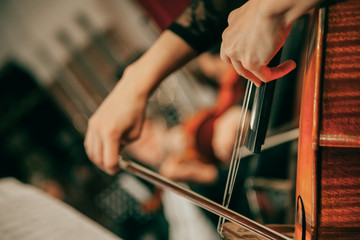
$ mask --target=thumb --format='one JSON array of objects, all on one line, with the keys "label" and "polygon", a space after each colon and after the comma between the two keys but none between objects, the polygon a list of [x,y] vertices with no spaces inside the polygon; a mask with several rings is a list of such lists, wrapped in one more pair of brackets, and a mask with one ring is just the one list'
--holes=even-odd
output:
[{"label": "thumb", "polygon": [[140,136],[142,129],[143,121],[138,122],[140,123],[135,123],[134,126],[124,133],[123,138],[124,141],[128,143],[132,142],[138,139]]}]

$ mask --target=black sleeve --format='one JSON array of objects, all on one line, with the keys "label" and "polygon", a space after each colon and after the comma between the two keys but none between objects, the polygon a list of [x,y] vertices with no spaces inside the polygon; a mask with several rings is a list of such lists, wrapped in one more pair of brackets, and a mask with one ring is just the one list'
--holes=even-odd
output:
[{"label": "black sleeve", "polygon": [[193,49],[199,53],[203,52],[221,40],[221,35],[223,31],[227,26],[227,18],[229,13],[234,9],[239,7],[247,1],[245,0],[194,0],[167,29],[172,31],[186,41]]}]

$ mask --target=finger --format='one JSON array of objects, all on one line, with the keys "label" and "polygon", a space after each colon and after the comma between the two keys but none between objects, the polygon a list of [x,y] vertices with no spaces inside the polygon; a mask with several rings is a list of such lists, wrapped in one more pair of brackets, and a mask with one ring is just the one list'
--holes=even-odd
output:
[{"label": "finger", "polygon": [[95,146],[94,139],[92,131],[87,130],[85,137],[84,144],[85,150],[88,157],[94,164],[98,165],[100,162],[97,161],[99,160],[96,156]]},{"label": "finger", "polygon": [[230,59],[226,54],[224,48],[224,44],[222,41],[220,51],[220,57],[222,61],[226,62],[231,64],[231,60]]},{"label": "finger", "polygon": [[[238,16],[243,16],[244,12],[244,8],[243,7],[239,7],[241,8],[238,8],[230,12],[229,16],[228,14],[228,18],[227,20],[229,25],[230,25],[234,22],[240,17]],[[246,3],[245,4],[246,6]]]},{"label": "finger", "polygon": [[93,158],[92,157],[92,155],[90,143],[90,134],[88,130],[87,130],[84,141],[84,145],[85,151],[89,159]]},{"label": "finger", "polygon": [[90,145],[91,149],[88,151],[91,151],[91,156],[90,160],[95,164],[100,167],[102,167],[103,163],[103,147],[102,142],[100,137],[97,137],[92,134],[90,136]]},{"label": "finger", "polygon": [[112,175],[118,172],[120,169],[118,165],[119,145],[119,141],[107,140],[103,142],[104,143],[103,160],[104,158],[103,168],[108,174]]},{"label": "finger", "polygon": [[236,13],[237,12],[233,11],[229,13],[231,14],[228,15],[228,19],[227,19],[229,26],[235,19]]},{"label": "finger", "polygon": [[296,68],[296,63],[292,60],[288,60],[280,64],[276,67],[270,67],[271,74],[271,78],[274,79],[280,78],[284,76]]},{"label": "finger", "polygon": [[240,61],[231,61],[232,64],[235,69],[239,75],[243,76],[244,77],[253,82],[258,87],[262,85],[262,81],[257,77],[249,71],[245,69]]},{"label": "finger", "polygon": [[267,82],[280,78],[284,76],[290,72],[296,67],[296,63],[292,60],[288,60],[284,62],[275,67],[269,67],[265,66],[261,68],[261,69],[258,73],[254,71],[253,73],[263,81],[263,82]]}]

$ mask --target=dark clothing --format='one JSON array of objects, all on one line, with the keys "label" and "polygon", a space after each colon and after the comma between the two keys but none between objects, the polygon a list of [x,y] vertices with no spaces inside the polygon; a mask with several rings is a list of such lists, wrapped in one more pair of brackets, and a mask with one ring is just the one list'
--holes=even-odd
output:
[{"label": "dark clothing", "polygon": [[227,27],[227,19],[230,12],[239,7],[247,1],[244,0],[194,0],[173,23],[169,26],[168,30],[172,31],[186,41],[196,52],[201,53],[208,49],[220,41],[223,30]]}]

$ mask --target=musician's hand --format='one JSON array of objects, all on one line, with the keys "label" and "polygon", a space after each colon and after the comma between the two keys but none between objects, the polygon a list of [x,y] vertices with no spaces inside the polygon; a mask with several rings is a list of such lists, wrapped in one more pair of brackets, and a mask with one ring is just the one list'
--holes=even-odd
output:
[{"label": "musician's hand", "polygon": [[[276,79],[285,75],[295,68],[295,62],[291,60],[286,61],[275,67],[267,67],[267,65],[274,56],[283,45],[292,25],[284,18],[282,14],[269,14],[270,7],[266,3],[274,1],[262,0],[250,0],[241,7],[231,12],[228,18],[228,26],[223,33],[222,37],[223,39],[221,47],[221,59],[232,64],[239,74],[252,81],[258,86],[263,82],[267,82]],[[276,5],[277,3],[272,3]]]},{"label": "musician's hand", "polygon": [[139,91],[140,85],[133,82],[135,81],[137,72],[135,71],[127,71],[117,85],[92,116],[89,120],[84,145],[89,158],[93,162],[100,168],[109,174],[115,174],[119,169],[117,160],[119,152],[120,144],[128,143],[134,140],[139,136],[142,126],[147,99],[147,96],[143,92]]},{"label": "musician's hand", "polygon": [[86,151],[90,159],[98,166],[107,172],[111,174],[115,173],[118,169],[117,164],[117,160],[120,144],[123,145],[132,141],[139,137],[144,117],[144,113],[148,97],[161,81],[171,73],[179,68],[196,56],[196,52],[182,39],[177,35],[169,30],[165,30],[150,48],[136,61],[127,67],[123,76],[113,90],[90,119],[85,139],[85,145]]}]

